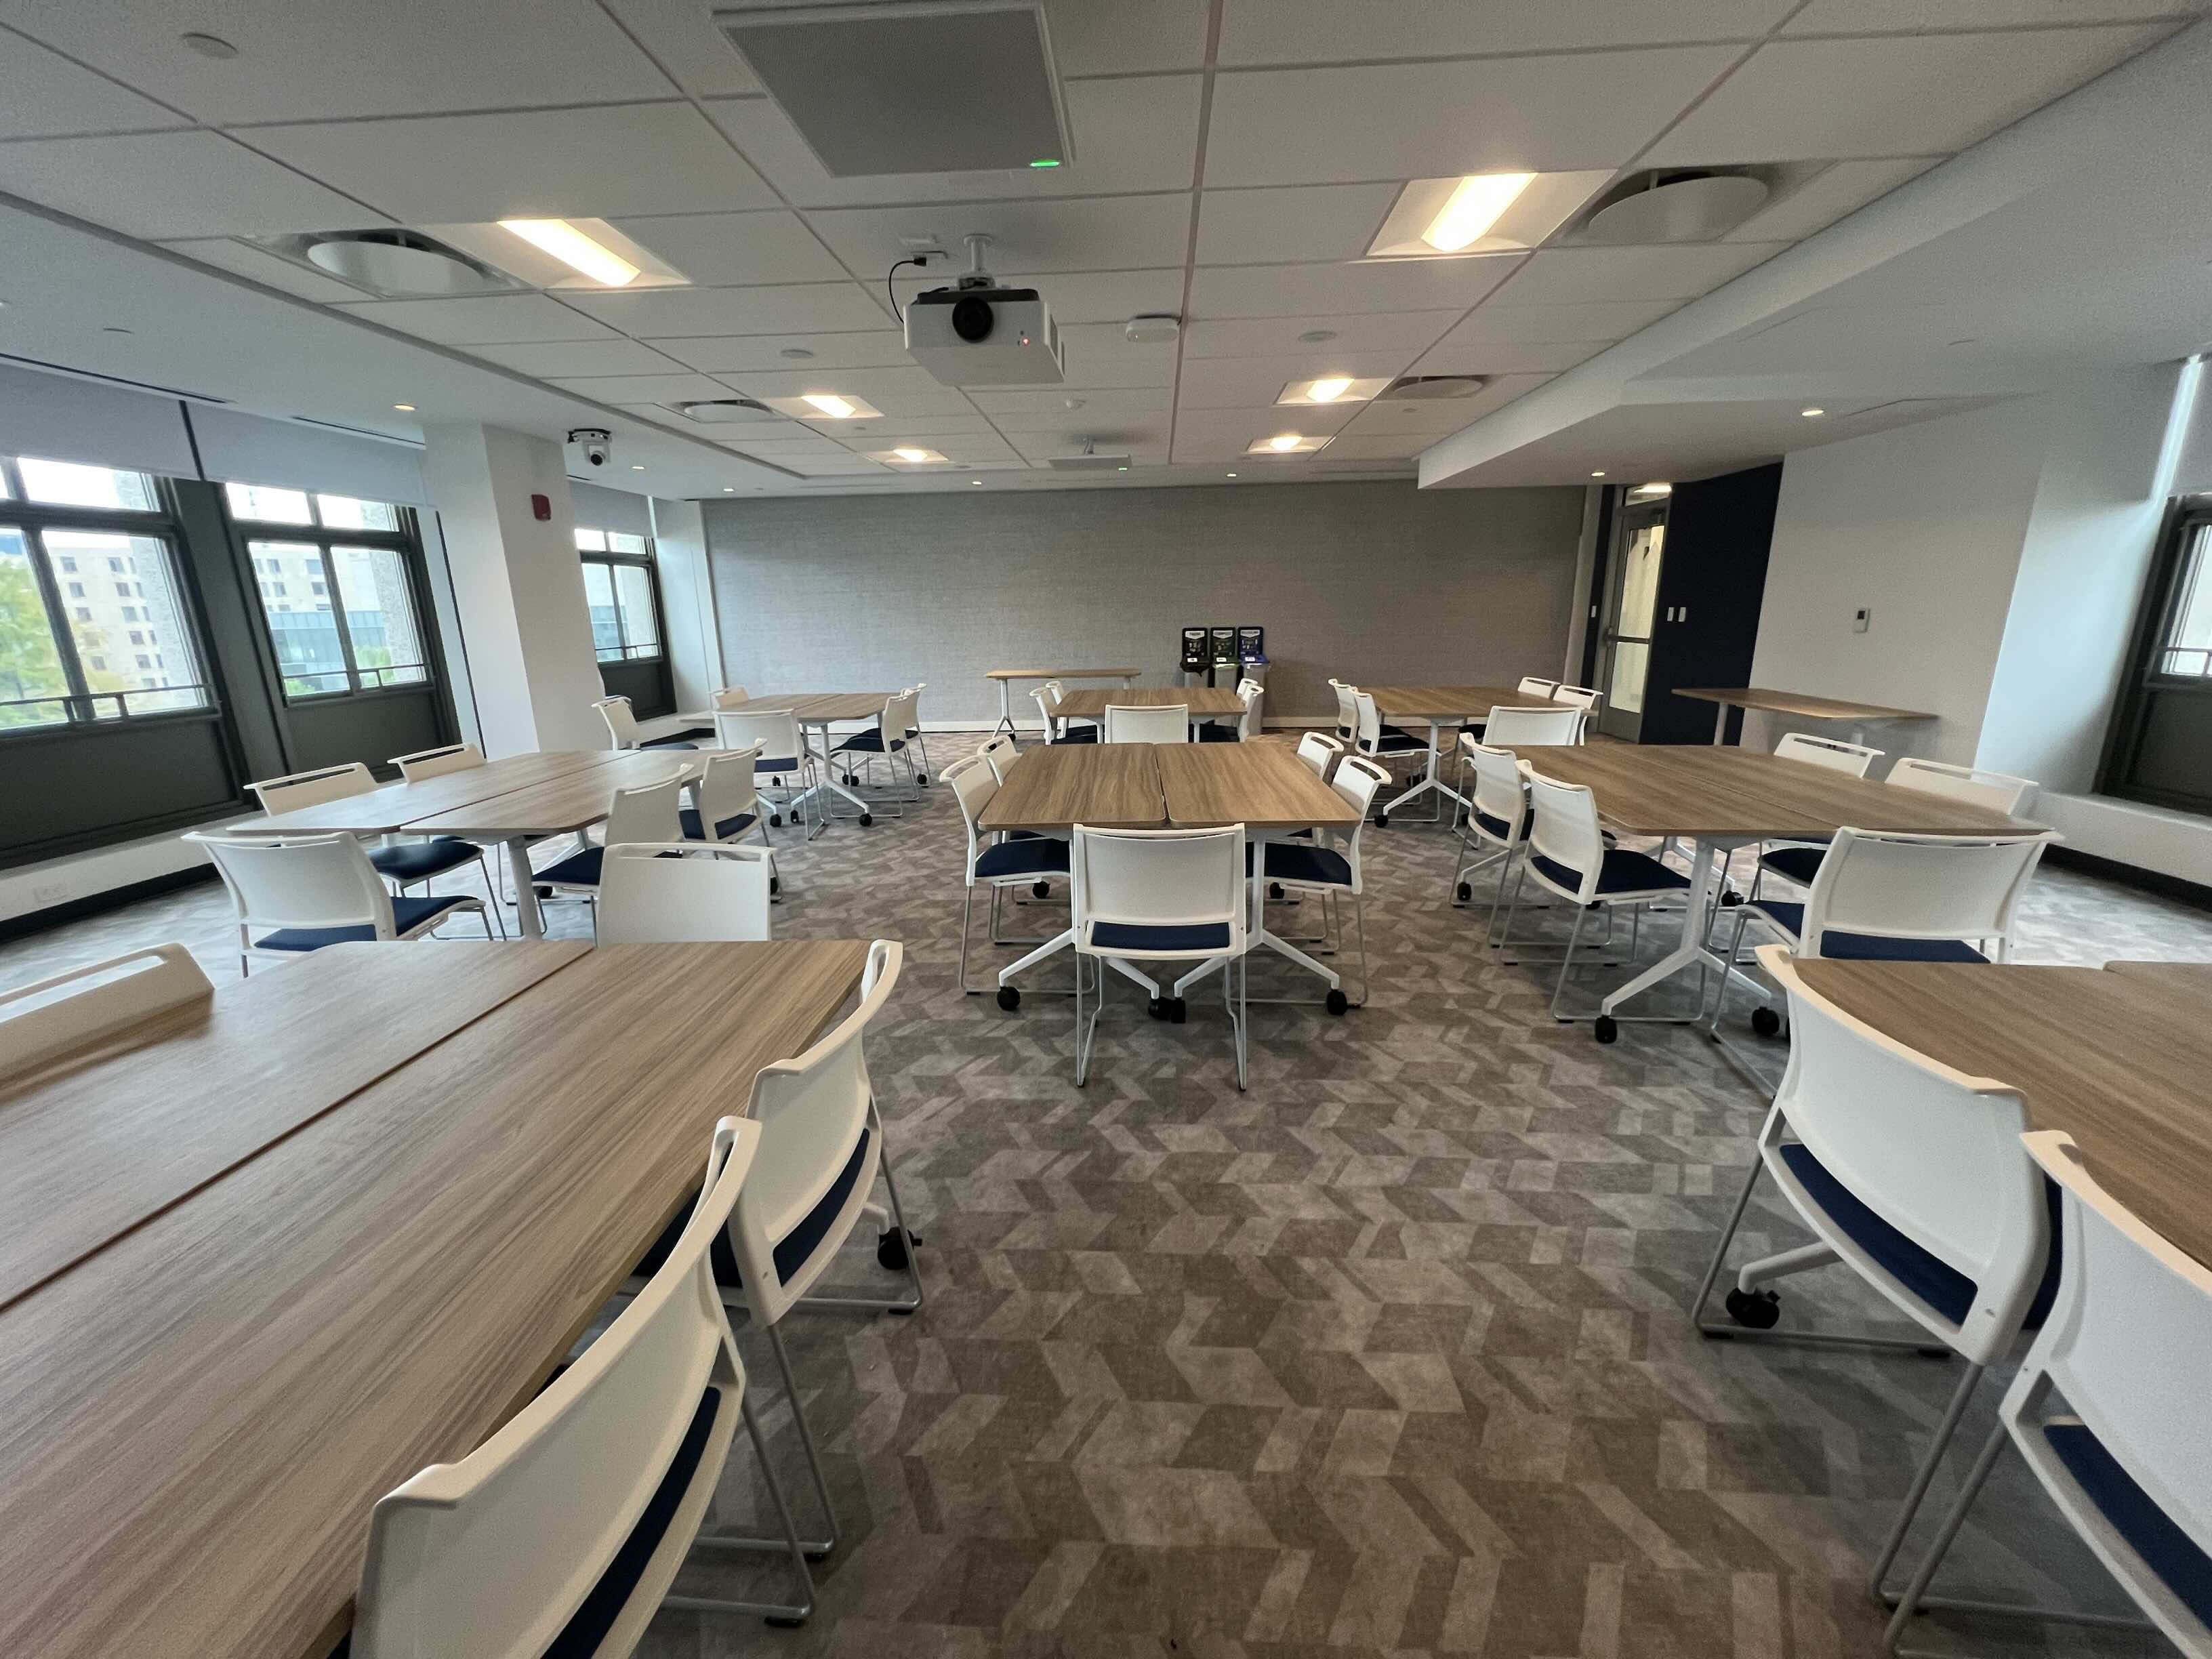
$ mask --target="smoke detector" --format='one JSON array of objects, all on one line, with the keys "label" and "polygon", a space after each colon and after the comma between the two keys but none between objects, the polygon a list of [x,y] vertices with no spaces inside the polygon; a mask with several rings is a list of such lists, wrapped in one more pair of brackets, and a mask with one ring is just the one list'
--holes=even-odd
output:
[{"label": "smoke detector", "polygon": [[1583,240],[1612,245],[1641,245],[1698,242],[1715,240],[1739,226],[1765,203],[1772,191],[1769,182],[1747,169],[1662,169],[1640,173],[1612,191],[1583,226]]},{"label": "smoke detector", "polygon": [[1443,375],[1406,375],[1395,379],[1378,395],[1377,401],[1433,401],[1472,397],[1483,390],[1489,383],[1490,377],[1479,374],[1447,374]]},{"label": "smoke detector", "polygon": [[374,229],[319,234],[301,239],[300,251],[309,263],[328,273],[384,295],[412,296],[468,295],[512,289],[512,283],[489,268],[419,233],[403,229]]},{"label": "smoke detector", "polygon": [[1140,314],[1129,319],[1125,326],[1126,339],[1135,343],[1173,343],[1179,338],[1181,328],[1180,317],[1170,314]]},{"label": "smoke detector", "polygon": [[1104,454],[1097,453],[1093,439],[1083,438],[1081,452],[1078,455],[1050,458],[1049,465],[1053,469],[1068,471],[1127,471],[1132,461],[1127,453]]},{"label": "smoke detector", "polygon": [[677,405],[678,412],[696,422],[710,424],[755,424],[783,421],[785,417],[766,405],[751,398],[733,398],[691,401]]}]

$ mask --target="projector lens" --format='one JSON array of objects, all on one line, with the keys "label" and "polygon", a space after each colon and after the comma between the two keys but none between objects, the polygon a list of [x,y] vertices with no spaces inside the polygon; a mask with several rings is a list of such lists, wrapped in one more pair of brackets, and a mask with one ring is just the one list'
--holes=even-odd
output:
[{"label": "projector lens", "polygon": [[963,340],[972,343],[982,342],[992,333],[994,319],[993,309],[987,301],[971,297],[957,301],[952,308],[951,319],[954,331]]}]

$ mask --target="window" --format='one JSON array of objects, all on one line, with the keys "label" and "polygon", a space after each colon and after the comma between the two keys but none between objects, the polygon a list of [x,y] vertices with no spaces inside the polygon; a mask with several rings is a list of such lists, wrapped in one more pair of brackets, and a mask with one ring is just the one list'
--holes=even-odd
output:
[{"label": "window", "polygon": [[430,677],[410,574],[415,549],[410,518],[392,504],[231,483],[225,489],[233,518],[246,522],[249,534],[258,526],[287,526],[283,536],[250,539],[247,549],[287,698],[296,700],[429,684]]},{"label": "window", "polygon": [[[210,708],[212,699],[198,669],[198,653],[173,560],[173,538],[160,487],[149,475],[31,458],[0,459],[0,729],[46,727]],[[94,568],[133,569],[148,578],[149,603],[126,608],[103,593],[88,595],[83,580],[61,581],[57,574],[75,570],[81,559]],[[128,682],[111,672],[108,658],[127,632],[131,643],[149,647],[138,677]]]},{"label": "window", "polygon": [[2199,498],[2185,503],[2175,514],[2154,568],[2146,595],[2132,667],[2124,685],[2100,786],[2104,793],[2193,811],[2212,813],[2212,501]]},{"label": "window", "polygon": [[649,542],[642,536],[580,527],[574,532],[582,559],[586,601],[592,623],[595,654],[600,662],[656,661],[662,658],[655,582]]}]

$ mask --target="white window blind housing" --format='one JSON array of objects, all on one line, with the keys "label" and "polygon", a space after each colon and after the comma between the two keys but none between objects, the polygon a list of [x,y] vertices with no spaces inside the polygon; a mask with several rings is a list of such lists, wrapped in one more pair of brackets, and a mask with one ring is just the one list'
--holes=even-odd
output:
[{"label": "white window blind housing", "polygon": [[179,401],[113,386],[0,364],[0,453],[189,477],[195,475],[191,446]]},{"label": "white window blind housing", "polygon": [[194,408],[191,417],[204,477],[216,482],[248,483],[376,501],[420,505],[428,501],[419,447],[226,410]]},{"label": "white window blind housing", "polygon": [[571,480],[570,491],[576,524],[582,527],[644,536],[652,534],[647,496],[586,482]]}]

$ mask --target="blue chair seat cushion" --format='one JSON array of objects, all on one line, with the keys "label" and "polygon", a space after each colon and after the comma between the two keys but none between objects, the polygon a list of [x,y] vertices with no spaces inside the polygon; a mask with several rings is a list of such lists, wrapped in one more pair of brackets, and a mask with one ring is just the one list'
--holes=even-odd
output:
[{"label": "blue chair seat cushion", "polygon": [[[1820,956],[1837,960],[1910,961],[1983,963],[1989,958],[1963,941],[1897,939],[1828,930],[1821,936]],[[1802,939],[1805,906],[1802,902],[1762,899],[1744,908],[1753,919],[1764,921],[1795,941]]]},{"label": "blue chair seat cushion", "polygon": [[1191,925],[1158,925],[1102,921],[1091,924],[1090,944],[1096,950],[1109,952],[1121,950],[1208,955],[1228,950],[1231,939],[1231,927],[1225,922]]},{"label": "blue chair seat cushion", "polygon": [[1070,871],[1070,846],[1066,841],[1039,836],[1000,843],[981,851],[975,863],[975,878],[985,880],[1012,878],[1037,878],[1054,874],[1066,875]]},{"label": "blue chair seat cushion", "polygon": [[442,836],[374,850],[369,854],[371,863],[381,876],[404,883],[418,882],[477,861],[482,853],[475,843],[456,837]]},{"label": "blue chair seat cushion", "polygon": [[[871,728],[853,734],[836,744],[834,752],[860,752],[886,753],[885,741],[881,728]],[[889,752],[900,752],[906,745],[906,738],[901,737],[890,738],[888,747]]]},{"label": "blue chair seat cushion", "polygon": [[[1277,843],[1267,848],[1265,868],[1268,881],[1350,887],[1352,880],[1348,858],[1334,849],[1310,845]],[[1255,847],[1247,846],[1247,873],[1250,875],[1255,867]]]},{"label": "blue chair seat cushion", "polygon": [[[755,814],[741,813],[719,821],[715,826],[715,838],[719,840],[737,835],[750,828],[757,821]],[[696,808],[679,808],[678,816],[685,838],[694,840],[705,840],[701,814]]]},{"label": "blue chair seat cushion", "polygon": [[595,846],[581,849],[533,873],[533,882],[538,884],[547,884],[596,887],[600,882],[605,848]]},{"label": "blue chair seat cushion", "polygon": [[1759,861],[1762,868],[1802,886],[1809,886],[1819,871],[1826,852],[1822,847],[1793,846],[1776,848],[1764,854]]},{"label": "blue chair seat cushion", "polygon": [[[1473,819],[1483,832],[1502,842],[1516,839],[1513,829],[1505,820],[1492,816],[1477,808],[1472,811]],[[1524,813],[1519,833],[1524,838],[1533,823],[1533,808]]]},{"label": "blue chair seat cushion", "polygon": [[2046,1443],[2083,1492],[2142,1562],[2201,1622],[2212,1626],[2212,1560],[2134,1480],[2087,1425],[2069,1419],[2045,1423],[2043,1431]]},{"label": "blue chair seat cushion", "polygon": [[1097,744],[1099,740],[1098,728],[1095,725],[1080,726],[1070,726],[1065,728],[1056,741],[1060,744]]},{"label": "blue chair seat cushion", "polygon": [[775,758],[763,757],[755,761],[756,772],[782,773],[794,772],[799,769],[800,763],[798,757],[791,757]]},{"label": "blue chair seat cushion", "polygon": [[[852,1153],[832,1184],[792,1230],[772,1246],[772,1257],[780,1279],[787,1284],[808,1265],[842,1211],[864,1170],[872,1131],[864,1126]],[[659,1268],[679,1240],[690,1215],[688,1206],[673,1218],[639,1265],[636,1273],[647,1278]],[[712,1241],[710,1255],[717,1284],[742,1289],[741,1273],[725,1228]]]},{"label": "blue chair seat cushion", "polygon": [[1241,733],[1236,725],[1210,722],[1199,725],[1196,729],[1200,743],[1234,743],[1241,741]]},{"label": "blue chair seat cushion", "polygon": [[[345,927],[283,928],[253,941],[256,948],[274,951],[309,951],[339,943],[373,941],[376,937],[374,927],[365,925]],[[396,896],[392,900],[396,933],[402,935],[463,903],[479,902],[461,895],[425,897]]]},{"label": "blue chair seat cushion", "polygon": [[1373,752],[1380,754],[1398,754],[1426,751],[1428,745],[1425,740],[1393,728],[1384,727],[1378,737]]},{"label": "blue chair seat cushion", "polygon": [[[1649,854],[1612,847],[1604,851],[1595,892],[1597,897],[1662,893],[1687,890],[1690,879]],[[1572,890],[1580,887],[1583,873],[1548,858],[1533,853],[1529,857],[1529,866],[1558,886]]]}]

